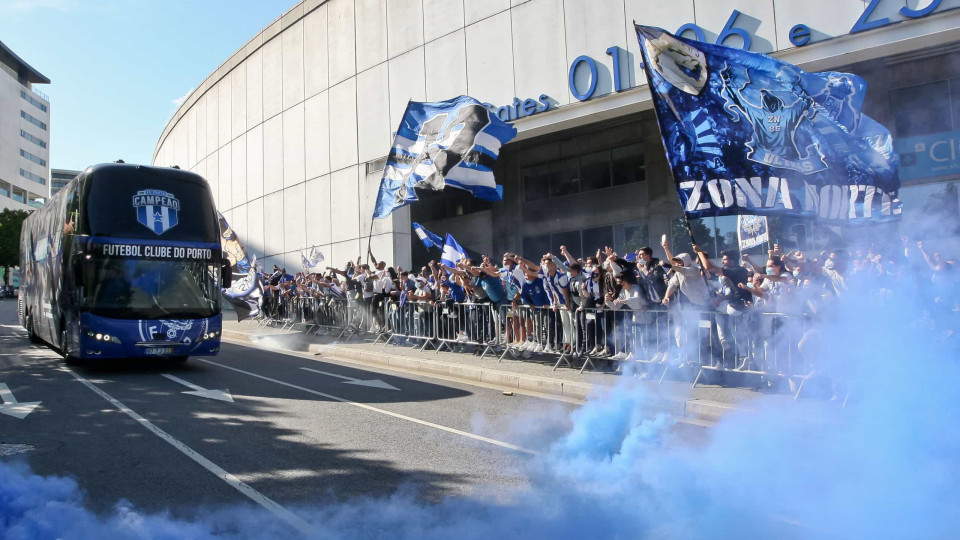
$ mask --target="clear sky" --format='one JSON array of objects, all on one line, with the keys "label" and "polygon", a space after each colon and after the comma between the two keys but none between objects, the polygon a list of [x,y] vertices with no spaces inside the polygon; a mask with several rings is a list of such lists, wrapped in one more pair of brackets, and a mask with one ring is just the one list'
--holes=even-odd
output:
[{"label": "clear sky", "polygon": [[160,133],[177,108],[175,104],[253,36],[295,4],[297,0],[0,0],[0,40],[28,63],[51,80],[51,84],[35,86],[51,99],[51,124],[50,167],[80,170],[92,164],[123,159],[127,162],[149,164]]}]

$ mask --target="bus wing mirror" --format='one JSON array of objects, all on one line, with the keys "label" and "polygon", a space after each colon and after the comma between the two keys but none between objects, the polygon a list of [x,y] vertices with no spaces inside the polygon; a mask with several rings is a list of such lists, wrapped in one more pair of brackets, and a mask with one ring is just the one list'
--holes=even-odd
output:
[{"label": "bus wing mirror", "polygon": [[221,279],[223,288],[230,288],[232,284],[232,267],[228,258],[221,262]]}]

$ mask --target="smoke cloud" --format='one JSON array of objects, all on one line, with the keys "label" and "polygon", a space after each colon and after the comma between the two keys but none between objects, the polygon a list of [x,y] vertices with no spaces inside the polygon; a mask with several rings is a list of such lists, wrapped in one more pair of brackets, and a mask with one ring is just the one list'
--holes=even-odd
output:
[{"label": "smoke cloud", "polygon": [[[755,412],[729,414],[697,444],[679,437],[672,418],[650,412],[652,395],[625,376],[618,387],[595,396],[570,416],[562,434],[546,429],[540,455],[529,459],[525,470],[529,487],[504,493],[494,487],[430,504],[406,489],[386,498],[366,498],[314,506],[290,508],[315,528],[314,539],[351,539],[630,538],[953,539],[960,528],[960,402],[958,398],[957,313],[948,304],[928,302],[908,276],[902,276],[895,295],[881,302],[851,281],[849,295],[831,306],[813,346],[805,351],[819,376],[809,380],[811,397],[831,388],[829,384],[815,381],[842,381],[833,389],[850,400],[846,407],[819,397],[802,398],[795,403],[780,396],[765,396],[752,403]],[[109,515],[98,516],[86,510],[82,492],[71,479],[34,476],[25,465],[0,461],[0,537],[11,539],[274,538],[295,536],[270,514],[243,508],[212,509],[191,522],[163,514],[146,514],[121,501]]]}]

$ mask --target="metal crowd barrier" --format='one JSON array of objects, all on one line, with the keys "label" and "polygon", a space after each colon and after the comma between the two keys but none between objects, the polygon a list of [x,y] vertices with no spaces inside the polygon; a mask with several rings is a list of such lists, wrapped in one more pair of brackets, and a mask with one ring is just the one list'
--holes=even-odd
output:
[{"label": "metal crowd barrier", "polygon": [[333,328],[334,333],[339,329],[339,333],[335,336],[337,340],[345,339],[348,340],[354,336],[362,334],[369,330],[369,316],[367,307],[363,302],[358,302],[352,294],[348,294],[344,299],[337,300],[334,314],[335,320],[339,322],[339,327]]},{"label": "metal crowd barrier", "polygon": [[494,351],[494,347],[501,343],[499,316],[491,303],[456,303],[448,301],[439,303],[434,311],[434,328],[438,343],[437,352],[446,349],[453,351],[453,344],[460,346],[471,345],[482,349],[480,355],[481,359],[489,352]]},{"label": "metal crowd barrier", "polygon": [[698,372],[693,384],[697,385],[706,372],[727,372],[772,377],[802,377],[797,364],[796,345],[806,331],[805,323],[783,314],[747,310],[737,315],[683,308],[644,310],[581,308],[570,311],[526,306],[502,306],[501,311],[501,343],[505,348],[500,360],[508,356],[557,355],[554,370],[562,364],[572,367],[575,360],[581,360],[580,371],[595,369],[600,360],[643,370],[643,376],[649,376],[655,365],[659,367],[658,379],[661,383],[670,368],[696,368]]},{"label": "metal crowd barrier", "polygon": [[348,316],[347,303],[344,298],[326,297],[311,298],[313,319],[313,327],[306,332],[311,332],[315,335],[326,334],[340,334],[347,328],[349,321]]},{"label": "metal crowd barrier", "polygon": [[725,374],[798,379],[797,398],[812,368],[802,362],[796,346],[809,330],[805,317],[750,309],[739,312],[700,311],[689,306],[640,310],[597,308],[556,309],[544,307],[502,305],[497,311],[492,304],[441,302],[397,302],[386,297],[374,314],[371,303],[351,298],[313,297],[266,298],[257,325],[280,325],[284,331],[302,324],[306,333],[335,335],[337,339],[346,339],[359,334],[376,332],[375,343],[384,340],[384,345],[415,342],[421,351],[432,345],[438,351],[469,345],[478,348],[481,358],[501,347],[500,362],[506,357],[555,356],[553,370],[564,364],[581,372],[596,368],[604,361],[622,371],[655,377],[661,383],[670,369],[698,370],[692,384],[696,386],[710,375]]},{"label": "metal crowd barrier", "polygon": [[421,341],[420,350],[424,350],[429,346],[437,347],[436,339],[435,308],[428,302],[420,302],[408,301],[400,305],[397,301],[384,302],[383,311],[389,334],[383,346],[385,346],[396,340],[398,345],[401,341],[417,343]]},{"label": "metal crowd barrier", "polygon": [[573,312],[557,309],[503,305],[500,310],[500,319],[504,322],[502,343],[504,350],[497,361],[501,361],[509,354],[515,356],[520,354],[528,358],[531,353],[544,354],[557,354],[558,358],[553,367],[554,371],[561,363],[566,363],[568,367],[573,367],[571,361],[577,354],[576,339],[572,324]]}]

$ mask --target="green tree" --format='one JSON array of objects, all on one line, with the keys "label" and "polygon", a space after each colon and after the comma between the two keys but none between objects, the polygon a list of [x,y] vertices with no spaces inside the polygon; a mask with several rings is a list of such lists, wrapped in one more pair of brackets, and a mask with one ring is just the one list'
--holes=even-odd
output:
[{"label": "green tree", "polygon": [[3,267],[5,277],[10,275],[8,268],[19,266],[19,250],[21,230],[23,222],[30,214],[30,211],[20,210],[3,209],[0,213],[0,267]]}]

